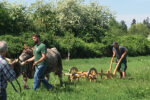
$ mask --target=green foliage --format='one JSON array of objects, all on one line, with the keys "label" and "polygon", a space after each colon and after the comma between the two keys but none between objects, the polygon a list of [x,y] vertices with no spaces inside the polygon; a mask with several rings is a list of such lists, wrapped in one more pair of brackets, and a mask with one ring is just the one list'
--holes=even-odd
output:
[{"label": "green foliage", "polygon": [[68,48],[71,54],[71,58],[84,58],[89,57],[87,58],[92,57],[97,57],[104,56],[106,54],[106,50],[105,52],[106,48],[105,45],[102,44],[97,42],[93,43],[87,43],[82,40],[79,38],[74,38],[70,40],[67,39],[67,40],[64,38],[59,38],[57,42],[59,43],[59,47],[58,47],[62,55],[62,57],[67,57],[67,54]]},{"label": "green foliage", "polygon": [[147,26],[147,25],[140,23],[139,24],[135,24],[130,27],[128,31],[129,34],[134,34],[141,35],[146,37],[150,34],[150,30]]},{"label": "green foliage", "polygon": [[129,51],[128,53],[130,56],[147,55],[150,53],[150,44],[147,38],[150,34],[149,23],[149,18],[143,21],[143,24],[138,24],[134,18],[133,23],[128,30],[124,21],[117,22],[109,8],[103,6],[96,2],[87,4],[83,3],[85,0],[61,0],[50,2],[43,0],[37,0],[29,6],[22,4],[11,4],[7,2],[0,2],[0,35],[1,33],[0,39],[5,41],[11,44],[11,48],[9,52],[10,56],[14,57],[19,54],[22,50],[24,44],[29,46],[33,46],[32,36],[35,32],[41,35],[42,42],[44,42],[48,48],[55,47],[59,50],[63,58],[70,54],[71,54],[71,58],[76,58],[83,57],[81,58],[91,57],[112,56],[112,47],[111,45],[113,41],[118,41],[122,46],[126,46]]},{"label": "green foliage", "polygon": [[[150,43],[143,35],[143,37],[139,35],[130,35],[124,36],[110,37],[110,36],[103,38],[102,43],[95,42],[91,43],[88,43],[80,39],[68,34],[64,37],[59,37],[52,35],[55,33],[50,32],[48,33],[40,33],[41,37],[41,41],[45,43],[48,49],[49,48],[56,47],[60,52],[63,58],[67,57],[67,53],[70,52],[71,56],[71,58],[78,58],[95,57],[108,56],[112,56],[112,47],[111,45],[113,41],[117,41],[121,46],[123,46],[127,47],[128,51],[128,55],[131,56],[146,55],[150,53]],[[24,45],[31,46],[33,46],[32,35],[35,33],[24,33],[24,34],[19,36],[5,35],[0,36],[0,40],[6,40],[4,41],[8,42],[9,48],[9,57],[18,57],[22,50]]]},{"label": "green foliage", "polygon": [[55,39],[57,37],[54,36],[54,32],[52,31],[50,31],[46,33],[42,32],[40,33],[41,39],[42,42],[46,44],[47,48],[58,47],[57,45],[58,45]]},{"label": "green foliage", "polygon": [[108,35],[115,36],[120,36],[128,34],[127,33],[127,27],[124,21],[122,21],[119,23],[114,19],[113,18],[109,20],[109,25],[107,26],[109,26],[108,30],[105,34],[107,37]]},{"label": "green foliage", "polygon": [[121,44],[119,45],[122,45],[128,48],[128,53],[130,56],[145,55],[149,53],[150,48],[149,47],[150,43],[147,39],[146,40],[144,36],[138,35],[130,35],[126,36],[120,37],[119,43]]},{"label": "green foliage", "polygon": [[29,21],[29,16],[27,14],[27,10],[25,9],[28,9],[24,6],[20,5],[21,6],[17,5],[19,6],[13,6],[9,9],[11,9],[10,12],[10,16],[12,19],[12,24],[11,22],[12,26],[12,32],[16,34],[22,34],[20,33],[25,32],[29,31],[31,26],[33,25],[31,25],[32,23],[30,19]]},{"label": "green foliage", "polygon": [[11,21],[12,21],[10,16],[9,15],[9,9],[8,9],[5,7],[5,3],[0,2],[0,34],[5,34],[9,32],[11,32],[11,23],[10,25]]},{"label": "green foliage", "polygon": [[36,31],[39,32],[46,32],[50,31],[59,32],[58,26],[58,22],[56,18],[56,13],[53,9],[53,7],[51,3],[49,3],[45,4],[45,3],[41,1],[38,1],[34,3],[30,6],[30,11],[35,12],[33,13],[32,14],[33,24]]},{"label": "green foliage", "polygon": [[95,3],[91,3],[90,5],[85,5],[79,0],[61,0],[58,2],[58,6],[57,8],[58,12],[57,15],[60,22],[60,25],[62,30],[67,31],[71,30],[76,38],[77,37],[78,37],[82,39],[87,42],[94,42],[99,41],[100,43],[101,38],[104,37],[104,34],[106,30],[108,27],[107,23],[108,23],[109,18],[113,16],[112,15],[109,10],[109,9],[100,5]]},{"label": "green foliage", "polygon": [[5,41],[7,42],[8,46],[8,53],[7,57],[12,58],[18,58],[20,54],[23,49],[22,39],[19,37],[15,37],[11,35],[2,35],[4,36],[0,36],[0,40]]},{"label": "green foliage", "polygon": [[[111,43],[112,45],[113,41],[115,41],[119,43],[119,45],[124,46],[128,49],[128,55],[131,56],[145,55],[150,53],[149,50],[150,50],[149,46],[150,48],[150,43],[144,36],[138,35],[126,35],[122,36],[113,36],[115,37],[111,36],[108,36],[103,39],[103,42],[108,48],[112,48]],[[112,54],[108,52],[113,52],[109,50],[113,50],[111,49],[107,49],[107,51],[109,54]]]},{"label": "green foliage", "polygon": [[145,24],[150,30],[150,20],[148,16],[147,18],[143,20],[143,24]]}]

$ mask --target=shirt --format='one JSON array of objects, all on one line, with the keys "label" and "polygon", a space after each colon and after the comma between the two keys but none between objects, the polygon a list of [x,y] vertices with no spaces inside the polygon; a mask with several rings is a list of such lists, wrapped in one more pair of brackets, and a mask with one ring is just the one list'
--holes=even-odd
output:
[{"label": "shirt", "polygon": [[[42,54],[46,54],[47,50],[45,44],[41,43],[39,45],[35,45],[34,48],[34,61],[38,61],[42,56]],[[46,62],[45,58],[43,61],[37,64],[38,65],[45,64]]]},{"label": "shirt", "polygon": [[[115,52],[117,59],[118,62],[124,52],[128,49],[127,48],[122,46],[119,46],[119,47],[118,51],[117,49],[113,47],[113,51]],[[126,54],[123,59],[122,60],[122,61],[126,60]]]},{"label": "shirt", "polygon": [[2,58],[1,54],[0,56],[0,89],[6,89],[7,85],[7,81],[11,82],[12,81],[16,78],[16,74],[14,70],[12,69],[4,58]]}]

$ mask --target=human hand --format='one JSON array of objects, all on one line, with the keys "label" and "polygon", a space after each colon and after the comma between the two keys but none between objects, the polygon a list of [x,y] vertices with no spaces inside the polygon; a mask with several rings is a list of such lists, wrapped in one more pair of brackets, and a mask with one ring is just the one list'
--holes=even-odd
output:
[{"label": "human hand", "polygon": [[112,68],[109,68],[108,71],[111,72],[112,70]]},{"label": "human hand", "polygon": [[34,62],[32,68],[34,71],[34,67],[38,64],[38,62]]},{"label": "human hand", "polygon": [[25,60],[24,63],[25,64],[29,63],[29,61],[27,60]]},{"label": "human hand", "polygon": [[9,64],[12,69],[14,69],[14,64]]},{"label": "human hand", "polygon": [[35,62],[34,61],[33,66],[36,66],[38,63],[39,62]]}]

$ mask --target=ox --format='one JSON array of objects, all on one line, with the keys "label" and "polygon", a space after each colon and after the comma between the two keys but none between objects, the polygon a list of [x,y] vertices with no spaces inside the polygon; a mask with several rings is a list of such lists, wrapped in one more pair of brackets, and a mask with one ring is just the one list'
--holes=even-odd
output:
[{"label": "ox", "polygon": [[[26,64],[25,65],[24,61],[32,57],[33,57],[33,48],[29,47],[24,47],[24,49],[20,56],[19,55],[19,60],[14,63],[14,69],[18,77],[22,72],[24,84],[24,88],[28,88],[27,83],[27,78],[31,78],[29,79],[33,78],[34,74],[34,70],[32,66],[33,64],[33,62],[30,62]],[[60,82],[61,86],[63,84],[62,79],[62,69],[63,71],[61,56],[57,49],[55,48],[50,48],[52,49],[47,49],[46,59],[47,65],[47,70],[46,68],[44,75],[45,73],[45,77],[48,81],[49,77],[49,73],[51,72],[54,72],[56,76],[57,75],[58,75]]]}]

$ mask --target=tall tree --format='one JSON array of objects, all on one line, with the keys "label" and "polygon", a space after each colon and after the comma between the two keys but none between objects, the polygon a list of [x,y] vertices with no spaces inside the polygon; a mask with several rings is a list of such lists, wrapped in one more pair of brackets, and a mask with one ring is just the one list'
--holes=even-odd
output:
[{"label": "tall tree", "polygon": [[0,34],[5,34],[11,32],[12,32],[11,29],[11,24],[12,20],[10,16],[9,15],[9,9],[5,7],[5,3],[0,2]]},{"label": "tall tree", "polygon": [[11,11],[10,9],[10,16],[12,19],[12,29],[13,33],[17,34],[21,34],[22,32],[26,32],[31,30],[32,25],[32,21],[28,18],[30,17],[28,14],[27,7],[26,7],[23,5],[14,5],[16,6],[13,5],[11,6],[10,7]]},{"label": "tall tree", "polygon": [[50,2],[46,3],[43,1],[37,1],[34,3],[29,7],[32,13],[33,13],[32,16],[33,20],[33,24],[35,28],[35,31],[40,32],[45,32],[52,31],[58,33],[60,33],[56,31],[60,30],[58,28],[58,20],[56,18],[56,12],[53,7],[53,6]]},{"label": "tall tree", "polygon": [[143,24],[147,25],[147,26],[150,30],[150,21],[148,16],[147,18],[143,20]]},{"label": "tall tree", "polygon": [[121,29],[126,33],[127,33],[127,26],[124,20],[121,20],[119,27]]},{"label": "tall tree", "polygon": [[[95,3],[91,3],[88,5],[83,4],[81,1],[82,0],[60,0],[57,4],[57,15],[59,19],[62,30],[66,31],[71,30],[75,37],[79,37],[83,39],[88,42],[99,41],[100,41],[102,37],[103,37],[105,32],[108,27],[108,21],[111,16],[112,18],[112,15],[109,10],[109,9],[104,7],[100,5]],[[89,38],[90,37],[92,38]]]},{"label": "tall tree", "polygon": [[109,20],[109,24],[108,25],[109,27],[106,33],[105,32],[106,36],[108,36],[110,39],[110,36],[115,36],[113,37],[118,36],[126,35],[127,31],[127,27],[124,21],[119,22],[121,23],[118,22],[113,18]]},{"label": "tall tree", "polygon": [[14,34],[12,35],[17,34],[17,35],[23,32],[25,32],[29,31],[32,23],[30,19],[29,21],[29,18],[27,10],[25,6],[18,4],[11,4],[7,2],[4,2],[0,4],[0,11],[1,15],[0,13],[1,18],[0,19],[2,23],[1,26],[2,24],[1,28],[3,28],[1,32],[4,34],[5,33]]},{"label": "tall tree", "polygon": [[136,19],[133,19],[131,25],[137,24],[136,23]]},{"label": "tall tree", "polygon": [[150,33],[150,29],[148,29],[148,28],[145,24],[139,23],[137,24],[135,24],[130,27],[128,31],[129,34],[134,34],[141,35],[147,37]]}]

